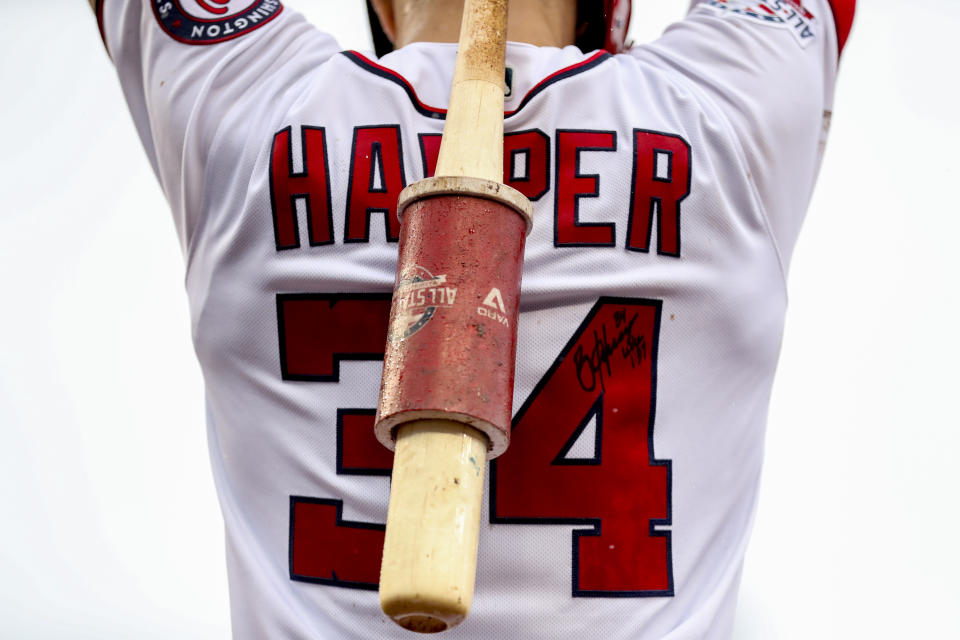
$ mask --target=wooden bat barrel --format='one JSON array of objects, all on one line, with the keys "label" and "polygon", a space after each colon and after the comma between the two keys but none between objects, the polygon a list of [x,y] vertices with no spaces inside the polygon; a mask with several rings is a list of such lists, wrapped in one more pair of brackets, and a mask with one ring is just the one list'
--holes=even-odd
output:
[{"label": "wooden bat barrel", "polygon": [[466,0],[455,73],[435,178],[413,184],[402,192],[398,207],[402,220],[397,273],[375,431],[378,439],[395,452],[380,584],[381,607],[397,624],[417,632],[440,632],[461,622],[472,606],[482,494],[486,459],[503,453],[509,442],[523,246],[532,221],[532,206],[522,194],[502,184],[506,0]]}]

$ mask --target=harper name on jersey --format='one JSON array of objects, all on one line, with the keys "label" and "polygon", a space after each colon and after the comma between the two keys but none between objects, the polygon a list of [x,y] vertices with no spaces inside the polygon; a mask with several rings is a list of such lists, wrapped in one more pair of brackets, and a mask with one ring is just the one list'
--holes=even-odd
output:
[{"label": "harper name on jersey", "polygon": [[[505,134],[503,182],[536,202],[553,191],[553,235],[555,247],[612,247],[617,245],[617,219],[628,230],[619,243],[630,251],[649,252],[653,228],[657,229],[656,251],[662,255],[680,257],[681,202],[689,193],[691,178],[690,145],[680,136],[634,128],[629,150],[618,149],[617,132],[597,130],[555,130],[551,135],[537,129]],[[300,126],[299,150],[295,153],[292,127],[286,127],[272,137],[270,194],[277,250],[301,247],[296,201],[302,200],[308,225],[308,245],[317,246],[331,244],[338,238],[345,243],[370,241],[371,215],[380,214],[385,231],[378,239],[397,243],[400,223],[395,210],[400,191],[406,186],[402,139],[413,137],[396,125],[361,126],[353,128],[347,185],[341,186],[347,197],[343,210],[343,229],[334,230],[325,126]],[[587,153],[614,152],[614,162],[632,164],[629,199],[606,209],[611,213],[619,213],[616,220],[588,223],[580,222],[578,212],[581,198],[600,198],[605,176],[581,171],[581,160]],[[441,135],[433,133],[417,132],[422,176],[433,177],[436,166]],[[294,172],[294,163],[299,154],[301,171]]]}]

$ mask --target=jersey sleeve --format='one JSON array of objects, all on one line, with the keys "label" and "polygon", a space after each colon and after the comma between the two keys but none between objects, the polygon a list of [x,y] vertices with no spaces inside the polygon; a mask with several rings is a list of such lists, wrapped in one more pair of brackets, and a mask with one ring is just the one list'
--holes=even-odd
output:
[{"label": "jersey sleeve", "polygon": [[840,53],[850,31],[856,0],[693,0],[687,18],[669,27],[658,41],[634,49],[633,55],[682,79],[705,104],[710,113],[720,113],[732,144],[738,147],[748,178],[762,207],[785,270],[807,208],[820,165],[832,111],[834,89]]},{"label": "jersey sleeve", "polygon": [[[257,124],[281,117],[313,70],[339,51],[336,41],[275,0],[98,0],[96,8],[102,38],[114,63],[139,136],[174,215],[183,251],[189,250],[189,240],[201,214],[209,180],[216,178],[219,182],[249,180],[252,167],[243,165],[247,132]],[[236,166],[225,167],[220,154],[216,163],[209,156],[215,145],[222,150],[225,138],[230,138],[228,148],[236,149]]]}]

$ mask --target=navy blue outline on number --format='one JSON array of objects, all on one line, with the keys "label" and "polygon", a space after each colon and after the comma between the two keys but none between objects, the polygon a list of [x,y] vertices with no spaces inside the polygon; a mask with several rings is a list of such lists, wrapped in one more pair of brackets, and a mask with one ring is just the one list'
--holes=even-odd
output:
[{"label": "navy blue outline on number", "polygon": [[[604,394],[602,390],[598,397],[552,462],[551,465],[583,466],[587,465],[598,466],[602,464],[602,422]],[[592,418],[595,418],[594,456],[587,458],[580,458],[568,457],[569,451],[579,439]]]},{"label": "navy blue outline on number", "polygon": [[321,578],[297,574],[293,571],[293,543],[295,527],[296,504],[314,504],[332,506],[336,507],[336,527],[385,531],[386,525],[368,522],[344,520],[342,516],[343,508],[343,499],[316,498],[291,495],[289,505],[288,565],[290,579],[294,581],[363,590],[378,591],[379,583],[371,583],[341,580],[332,571],[332,578]]},{"label": "navy blue outline on number", "polygon": [[344,467],[343,462],[343,454],[344,444],[343,440],[344,424],[344,417],[348,415],[376,416],[376,409],[366,408],[338,408],[336,420],[336,471],[337,475],[357,476],[383,476],[390,477],[392,474],[392,469],[387,469],[356,467]]},{"label": "navy blue outline on number", "polygon": [[674,597],[674,583],[671,530],[658,528],[672,525],[672,461],[668,459],[656,459],[654,451],[654,439],[657,391],[657,376],[662,308],[662,300],[605,296],[600,297],[574,332],[552,365],[543,375],[513,418],[512,428],[516,428],[526,412],[573,348],[602,306],[608,304],[621,304],[631,306],[653,306],[655,311],[651,356],[651,389],[649,418],[647,426],[648,458],[649,466],[666,466],[667,478],[667,514],[665,518],[649,520],[648,533],[649,537],[665,537],[666,541],[668,588],[664,590],[630,591],[592,591],[579,589],[579,539],[585,536],[597,537],[602,534],[602,518],[510,518],[497,516],[497,459],[490,462],[489,514],[491,524],[573,525],[579,527],[586,525],[590,528],[576,528],[571,531],[572,558],[571,597],[619,598],[640,597]]},{"label": "navy blue outline on number", "polygon": [[392,293],[285,293],[276,295],[279,357],[282,381],[328,382],[339,382],[340,374],[340,362],[345,361],[382,361],[384,357],[383,352],[376,355],[369,352],[360,352],[356,353],[342,352],[332,352],[333,368],[331,375],[290,374],[286,357],[286,339],[284,309],[284,302],[294,300],[328,301],[331,307],[341,301],[379,300],[389,302],[392,298]]}]

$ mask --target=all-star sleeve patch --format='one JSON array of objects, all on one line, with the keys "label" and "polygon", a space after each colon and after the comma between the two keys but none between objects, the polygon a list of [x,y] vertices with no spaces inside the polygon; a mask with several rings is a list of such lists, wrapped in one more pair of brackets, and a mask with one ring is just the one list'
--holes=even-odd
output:
[{"label": "all-star sleeve patch", "polygon": [[154,14],[163,31],[175,40],[186,44],[197,45],[207,45],[222,42],[243,36],[271,21],[281,13],[283,6],[279,0],[150,0]]},{"label": "all-star sleeve patch", "polygon": [[762,1],[740,0],[705,0],[701,5],[722,13],[755,21],[765,25],[784,29],[789,31],[801,46],[805,47],[816,39],[817,23],[815,16],[804,6],[802,0],[766,0]]}]

